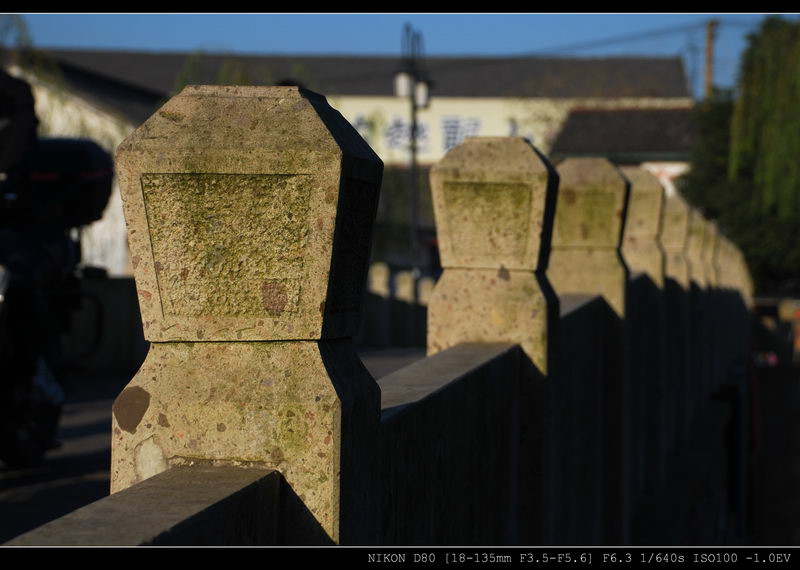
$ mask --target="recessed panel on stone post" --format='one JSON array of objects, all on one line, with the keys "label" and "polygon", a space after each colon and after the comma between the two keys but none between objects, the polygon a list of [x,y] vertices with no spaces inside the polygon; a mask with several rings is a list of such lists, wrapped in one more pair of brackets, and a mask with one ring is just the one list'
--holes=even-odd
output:
[{"label": "recessed panel on stone post", "polygon": [[664,277],[665,256],[658,240],[661,225],[662,211],[664,200],[664,190],[658,178],[640,167],[626,167],[621,170],[631,184],[622,250],[623,256],[630,273],[645,273],[659,288],[663,287]]},{"label": "recessed panel on stone post", "polygon": [[199,463],[271,467],[281,472],[290,490],[282,500],[282,522],[288,543],[370,543],[377,537],[377,461],[380,400],[378,387],[359,361],[350,339],[357,331],[382,172],[381,161],[346,120],[319,95],[296,87],[189,86],[170,100],[118,147],[117,163],[145,335],[151,348],[139,372],[114,402],[111,486],[114,493],[173,466]]},{"label": "recessed panel on stone post", "polygon": [[620,255],[620,248],[626,213],[629,183],[616,167],[604,158],[576,158],[566,160],[558,166],[560,185],[553,235],[553,244],[548,272],[548,276],[558,294],[601,294],[618,315],[624,316],[627,271]]}]

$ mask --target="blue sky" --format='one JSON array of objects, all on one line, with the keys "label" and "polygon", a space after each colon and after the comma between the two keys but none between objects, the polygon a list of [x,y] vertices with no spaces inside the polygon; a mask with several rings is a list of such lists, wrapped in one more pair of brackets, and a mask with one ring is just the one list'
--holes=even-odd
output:
[{"label": "blue sky", "polygon": [[429,55],[548,55],[571,56],[626,55],[682,55],[690,81],[698,93],[702,82],[705,37],[704,22],[714,17],[721,21],[716,43],[715,77],[719,85],[731,87],[734,83],[739,56],[746,45],[746,35],[755,29],[764,16],[759,14],[106,14],[23,14],[35,45],[41,47],[167,51],[193,51],[253,53],[399,55],[403,25],[407,21],[423,34],[425,53]]}]

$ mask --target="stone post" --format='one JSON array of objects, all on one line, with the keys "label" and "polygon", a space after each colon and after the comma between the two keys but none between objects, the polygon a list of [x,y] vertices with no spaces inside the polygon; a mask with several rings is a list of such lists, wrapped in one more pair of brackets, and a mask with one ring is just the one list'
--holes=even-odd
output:
[{"label": "stone post", "polygon": [[370,543],[376,541],[379,513],[376,497],[380,391],[355,354],[351,338],[357,331],[383,163],[344,118],[321,96],[298,87],[189,86],[170,100],[118,147],[117,162],[145,336],[152,343],[145,363],[113,405],[111,487],[114,493],[174,466],[200,464],[273,467],[285,477],[281,530],[287,543]]},{"label": "stone post", "polygon": [[705,219],[700,211],[693,208],[690,209],[689,231],[686,249],[686,253],[688,261],[690,280],[699,288],[704,290],[707,285],[706,278],[706,274],[703,263],[703,249],[705,241],[705,232],[706,230]]},{"label": "stone post", "polygon": [[658,238],[662,223],[662,210],[664,206],[664,190],[658,178],[640,167],[623,167],[622,172],[631,184],[622,248],[622,255],[631,274],[645,273],[657,287],[663,288],[665,272],[665,255]]},{"label": "stone post", "polygon": [[634,464],[629,452],[631,446],[629,365],[627,361],[628,349],[628,336],[625,324],[628,271],[620,254],[630,183],[608,160],[600,158],[577,158],[566,160],[558,166],[560,185],[553,232],[553,243],[547,275],[557,294],[595,294],[603,297],[614,315],[608,320],[608,329],[602,336],[604,359],[602,374],[602,399],[604,466],[604,542],[624,545],[630,538],[631,501]]},{"label": "stone post", "polygon": [[664,367],[665,363],[664,306],[665,256],[658,238],[661,227],[664,190],[658,178],[640,167],[622,167],[622,172],[631,184],[622,247],[622,255],[631,275],[629,286],[629,304],[636,312],[629,311],[626,316],[631,330],[630,358],[631,362],[631,431],[634,457],[638,457],[636,484],[639,490],[658,485],[663,481],[666,460],[667,404]]},{"label": "stone post", "polygon": [[692,411],[705,400],[705,388],[707,384],[707,369],[706,365],[707,353],[708,319],[709,315],[706,291],[707,286],[706,273],[703,260],[706,226],[705,219],[699,210],[691,208],[687,249],[691,287],[690,301],[691,335],[690,339],[692,370],[690,382],[693,403],[691,407]]},{"label": "stone post", "polygon": [[690,270],[687,255],[688,236],[691,211],[687,203],[678,193],[666,197],[662,218],[660,241],[665,252],[665,293],[666,337],[667,407],[668,424],[673,427],[667,433],[667,450],[672,451],[679,436],[688,436],[690,428],[690,404],[692,400],[690,378],[692,373],[691,360],[691,348],[688,340],[691,334],[690,294],[691,290]]},{"label": "stone post", "polygon": [[724,379],[724,368],[721,360],[723,343],[722,339],[724,331],[721,327],[721,320],[724,316],[722,304],[720,285],[718,281],[717,266],[717,260],[719,245],[719,233],[717,224],[707,219],[702,256],[707,285],[706,292],[708,307],[708,326],[706,338],[708,349],[708,371],[709,391],[715,390]]},{"label": "stone post", "polygon": [[552,358],[551,336],[558,317],[558,303],[545,277],[557,186],[557,175],[547,160],[522,138],[478,137],[469,139],[449,152],[431,171],[431,186],[443,272],[434,289],[428,305],[427,353],[432,354],[464,342],[518,342],[529,359],[521,380],[520,485],[520,542],[538,544],[547,543],[552,530],[551,483],[547,471],[550,467],[548,388],[543,376],[550,370]]},{"label": "stone post", "polygon": [[431,185],[443,273],[436,285],[429,301],[428,353],[432,354],[463,342],[519,342],[530,359],[543,374],[547,372],[548,313],[553,312],[548,295],[550,290],[545,277],[557,182],[557,176],[547,160],[522,138],[507,137],[474,137],[453,149],[431,170]]},{"label": "stone post", "polygon": [[566,160],[557,167],[561,181],[553,235],[553,244],[547,275],[558,295],[570,293],[601,295],[620,318],[624,318],[626,289],[628,273],[620,254],[622,232],[625,219],[629,188],[629,183],[608,160],[600,158],[579,158]]},{"label": "stone post", "polygon": [[716,223],[712,221],[706,221],[706,227],[704,235],[704,240],[702,254],[702,258],[706,283],[708,288],[715,288],[718,286],[717,279],[717,273],[716,269],[719,234],[718,228]]},{"label": "stone post", "polygon": [[690,274],[686,250],[688,241],[688,233],[690,217],[690,208],[683,198],[677,194],[666,197],[662,218],[662,228],[660,236],[660,241],[665,253],[665,277],[674,281],[688,292],[690,285]]}]

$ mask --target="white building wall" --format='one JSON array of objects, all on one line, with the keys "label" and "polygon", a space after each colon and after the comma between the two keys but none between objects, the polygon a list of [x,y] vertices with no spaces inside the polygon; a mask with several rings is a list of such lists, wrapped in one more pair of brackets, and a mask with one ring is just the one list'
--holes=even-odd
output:
[{"label": "white building wall", "polygon": [[[458,144],[467,136],[522,136],[527,138],[542,152],[547,154],[572,109],[690,108],[693,104],[691,98],[556,99],[532,98],[491,98],[437,97],[433,96],[429,108],[418,111],[418,161],[422,164],[431,164],[440,160],[449,149]],[[387,165],[403,165],[409,163],[410,103],[407,99],[395,97],[328,96],[329,103],[354,125]]]},{"label": "white building wall", "polygon": [[[87,102],[54,83],[46,82],[15,67],[11,67],[7,71],[31,84],[34,97],[36,114],[40,122],[39,135],[43,137],[90,138],[113,155],[117,146],[134,128],[132,124]],[[111,275],[130,275],[126,227],[123,214],[119,188],[115,178],[110,198],[102,219],[85,228],[82,233],[83,262],[88,265],[105,267]]]}]

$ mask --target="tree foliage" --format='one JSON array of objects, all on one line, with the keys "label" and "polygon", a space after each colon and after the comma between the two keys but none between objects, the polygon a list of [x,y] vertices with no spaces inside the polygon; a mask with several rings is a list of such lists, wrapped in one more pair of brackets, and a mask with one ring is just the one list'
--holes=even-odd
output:
[{"label": "tree foliage", "polygon": [[749,44],[741,63],[738,84],[738,96],[734,109],[731,130],[729,176],[732,181],[746,182],[752,189],[753,206],[763,213],[776,214],[780,219],[787,220],[800,214],[800,22],[773,17],[765,20],[758,32],[749,36]]},{"label": "tree foliage", "polygon": [[702,208],[706,216],[717,220],[721,230],[743,250],[759,294],[800,295],[800,243],[796,237],[800,232],[800,23],[770,17],[749,40],[749,46],[742,60],[736,93],[720,91],[696,106],[694,118],[695,140],[691,156],[692,170],[683,180],[682,191],[693,204]]}]

